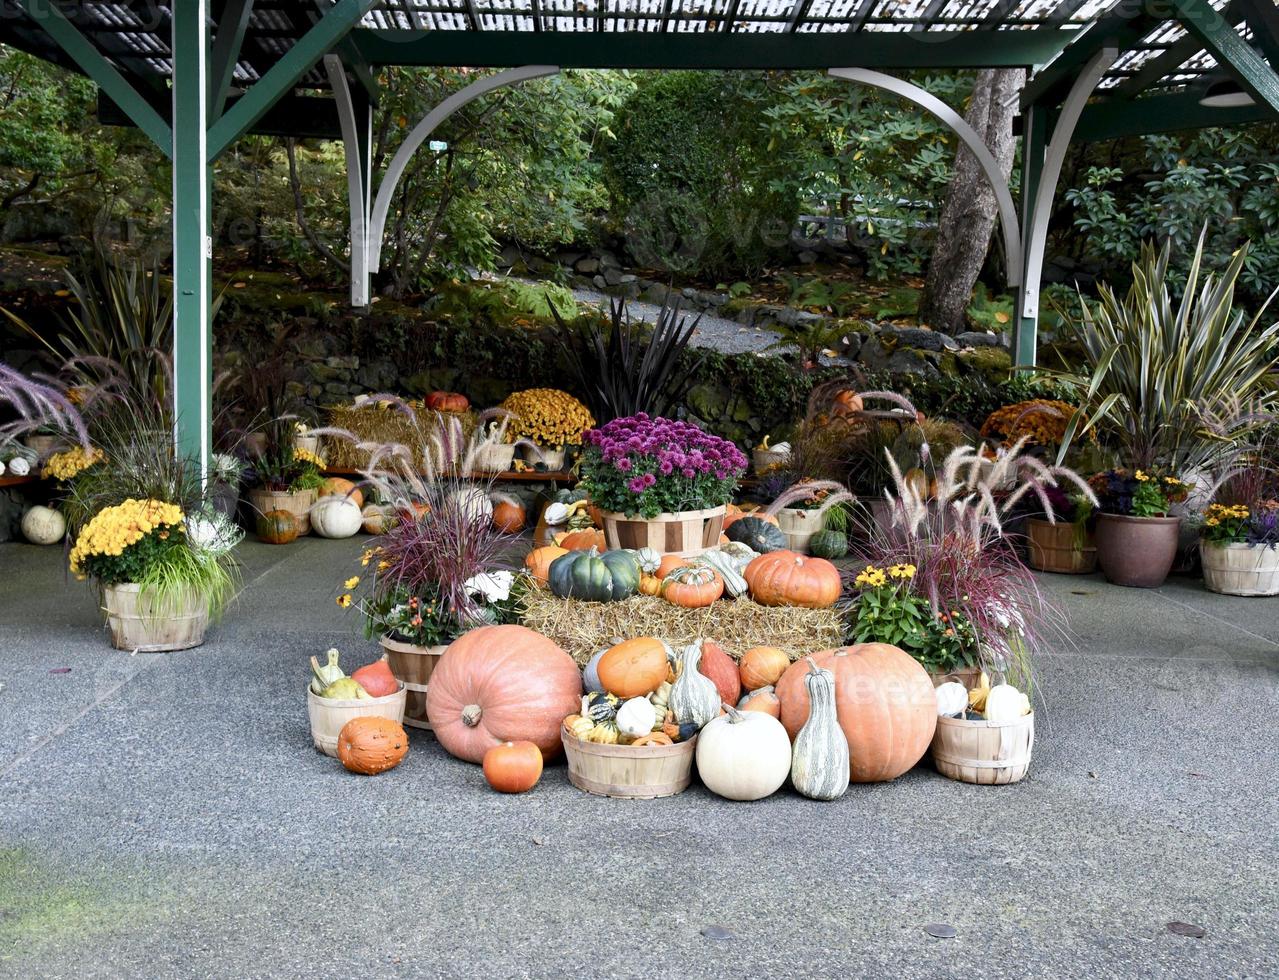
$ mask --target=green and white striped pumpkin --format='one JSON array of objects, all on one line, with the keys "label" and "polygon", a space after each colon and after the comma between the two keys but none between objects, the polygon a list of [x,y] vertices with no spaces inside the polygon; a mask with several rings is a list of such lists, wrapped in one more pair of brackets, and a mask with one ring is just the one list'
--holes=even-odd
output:
[{"label": "green and white striped pumpkin", "polygon": [[693,723],[700,729],[719,714],[721,703],[718,691],[713,681],[699,670],[702,653],[701,641],[697,641],[683,649],[680,671],[672,687],[669,700],[669,707],[679,724]]},{"label": "green and white striped pumpkin", "polygon": [[747,582],[738,569],[737,564],[733,558],[721,551],[712,549],[697,557],[694,561],[709,567],[719,573],[725,584],[725,591],[731,598],[736,598],[746,594],[748,590]]},{"label": "green and white striped pumpkin", "polygon": [[809,717],[796,736],[792,750],[791,781],[797,791],[807,797],[819,800],[835,800],[846,792],[850,779],[849,744],[838,722],[836,711],[834,673],[821,667],[809,656],[809,671],[805,678],[810,704]]}]

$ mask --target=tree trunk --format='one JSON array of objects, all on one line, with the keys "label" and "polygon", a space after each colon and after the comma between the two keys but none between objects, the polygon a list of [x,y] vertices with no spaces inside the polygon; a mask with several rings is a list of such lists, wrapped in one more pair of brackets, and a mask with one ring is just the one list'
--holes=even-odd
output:
[{"label": "tree trunk", "polygon": [[[997,216],[997,202],[990,184],[976,157],[961,143],[939,220],[937,236],[919,308],[920,322],[953,335],[965,329],[965,314],[988,251]],[[1005,180],[1010,176],[1016,150],[1011,126],[1025,78],[1023,69],[985,69],[978,74],[966,120],[989,147]]]}]

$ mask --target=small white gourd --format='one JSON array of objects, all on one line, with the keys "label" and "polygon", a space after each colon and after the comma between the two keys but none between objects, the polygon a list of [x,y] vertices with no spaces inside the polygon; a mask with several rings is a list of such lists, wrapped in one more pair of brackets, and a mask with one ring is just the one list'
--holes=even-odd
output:
[{"label": "small white gourd", "polygon": [[638,564],[642,572],[648,574],[654,574],[658,571],[663,557],[661,553],[652,548],[645,547],[638,549],[634,552]]},{"label": "small white gourd", "polygon": [[818,800],[835,800],[846,792],[850,779],[850,761],[848,741],[839,725],[836,713],[834,674],[830,670],[819,668],[813,658],[808,657],[809,671],[805,676],[810,708],[808,718],[794,740],[790,773],[792,784],[801,795]]},{"label": "small white gourd", "polygon": [[6,465],[4,461],[0,459],[0,477],[4,474],[6,470]]},{"label": "small white gourd", "polygon": [[958,717],[963,714],[969,703],[968,692],[963,684],[954,681],[944,683],[938,686],[935,691],[938,707],[938,715],[948,717]]},{"label": "small white gourd", "polygon": [[638,738],[650,733],[654,728],[656,713],[653,705],[647,697],[640,696],[629,699],[617,710],[616,723],[621,733],[632,738]]},{"label": "small white gourd", "polygon": [[692,722],[700,729],[719,714],[721,703],[718,691],[713,681],[699,670],[702,653],[701,641],[697,640],[682,651],[682,667],[672,687],[668,708],[674,713],[676,721],[681,724]]},{"label": "small white gourd", "polygon": [[1014,721],[1030,712],[1029,700],[1026,695],[1011,685],[1004,683],[992,688],[986,698],[984,716],[987,721],[996,722]]},{"label": "small white gourd", "polygon": [[567,504],[559,502],[552,502],[546,508],[544,512],[545,523],[549,526],[558,526],[564,524],[570,516],[570,510]]},{"label": "small white gourd", "polygon": [[15,457],[9,461],[9,470],[11,475],[21,477],[29,475],[30,471],[30,461],[24,457]]}]

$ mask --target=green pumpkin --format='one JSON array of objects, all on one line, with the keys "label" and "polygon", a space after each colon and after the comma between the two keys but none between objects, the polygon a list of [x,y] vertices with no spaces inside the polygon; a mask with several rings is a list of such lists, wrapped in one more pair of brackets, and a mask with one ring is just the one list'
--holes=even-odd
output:
[{"label": "green pumpkin", "polygon": [[640,570],[633,553],[628,551],[607,551],[602,554],[593,548],[588,551],[572,551],[554,560],[548,569],[548,584],[553,594],[559,597],[604,602],[628,598],[638,591]]},{"label": "green pumpkin", "polygon": [[760,518],[752,516],[739,518],[731,524],[726,533],[730,541],[739,542],[762,554],[787,548],[787,538],[779,527]]},{"label": "green pumpkin", "polygon": [[620,698],[605,692],[593,692],[583,696],[581,713],[597,723],[614,720],[622,702]]},{"label": "green pumpkin", "polygon": [[809,555],[830,560],[844,558],[848,552],[848,541],[845,533],[832,530],[823,530],[814,534],[810,539],[808,546]]}]

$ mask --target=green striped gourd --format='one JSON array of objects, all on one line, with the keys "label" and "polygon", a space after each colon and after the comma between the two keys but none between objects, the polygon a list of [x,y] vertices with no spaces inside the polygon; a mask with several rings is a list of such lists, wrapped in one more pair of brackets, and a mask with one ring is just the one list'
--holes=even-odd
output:
[{"label": "green striped gourd", "polygon": [[718,715],[721,703],[718,691],[713,681],[698,670],[703,652],[700,639],[683,650],[681,668],[670,693],[669,706],[679,724],[693,723],[699,729]]},{"label": "green striped gourd", "polygon": [[808,719],[796,736],[792,752],[791,780],[796,790],[804,796],[819,800],[832,800],[841,797],[847,789],[850,779],[849,745],[839,724],[836,713],[834,673],[821,667],[809,656],[809,672],[805,677],[810,707]]},{"label": "green striped gourd", "polygon": [[720,575],[724,582],[726,594],[733,598],[739,597],[746,594],[748,590],[748,585],[745,579],[738,569],[736,562],[728,555],[721,551],[712,549],[705,552],[696,558],[695,562],[710,567]]}]

